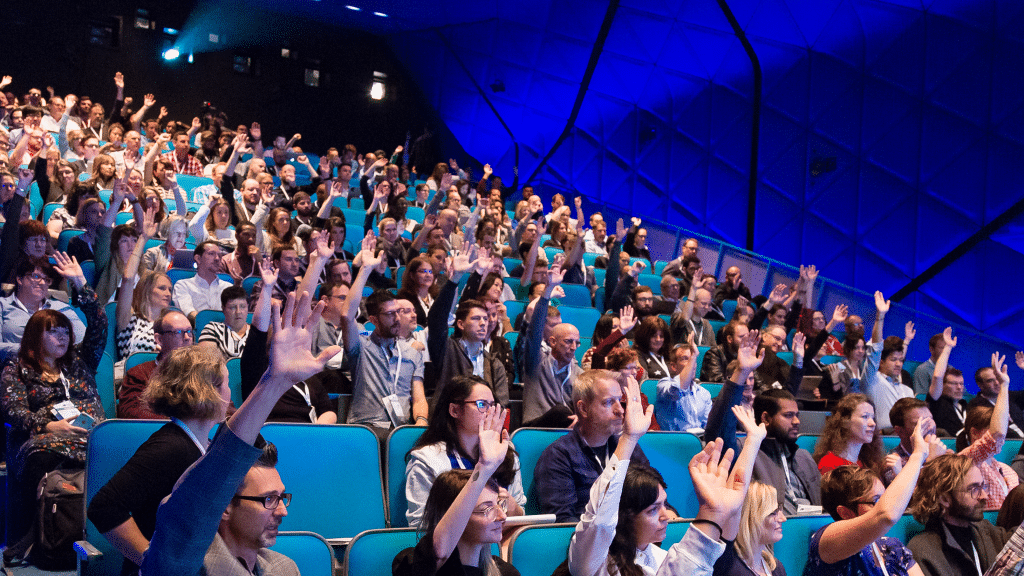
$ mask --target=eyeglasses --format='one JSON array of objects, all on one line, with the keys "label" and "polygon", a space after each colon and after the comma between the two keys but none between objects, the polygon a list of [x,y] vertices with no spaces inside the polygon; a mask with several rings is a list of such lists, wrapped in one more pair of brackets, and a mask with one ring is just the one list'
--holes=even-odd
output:
[{"label": "eyeglasses", "polygon": [[508,498],[502,498],[498,500],[496,505],[489,505],[481,509],[473,511],[473,514],[484,516],[490,520],[494,520],[497,515],[496,513],[499,508],[504,512],[508,511]]},{"label": "eyeglasses", "polygon": [[48,286],[52,285],[52,280],[48,275],[42,274],[36,272],[24,277],[30,280],[40,282]]},{"label": "eyeglasses", "polygon": [[12,190],[16,189],[16,184],[14,183],[2,183],[4,184],[0,184],[0,188],[7,190]]},{"label": "eyeglasses", "polygon": [[181,337],[187,335],[192,336],[192,329],[181,329],[179,330],[164,330],[160,332],[160,334],[167,335],[173,335]]},{"label": "eyeglasses", "polygon": [[281,494],[272,494],[265,496],[249,496],[235,495],[235,499],[258,502],[262,503],[265,508],[269,510],[275,510],[282,502],[286,508],[290,505],[292,494],[290,493],[283,493]]},{"label": "eyeglasses", "polygon": [[500,408],[500,403],[492,401],[484,400],[472,400],[461,402],[464,404],[471,404],[475,405],[479,412],[485,412],[493,406],[499,406]]},{"label": "eyeglasses", "polygon": [[987,498],[987,492],[982,484],[974,484],[964,488],[958,491],[969,495],[975,499],[981,499],[983,493]]},{"label": "eyeglasses", "polygon": [[855,505],[859,504],[863,504],[867,506],[872,507],[876,505],[880,496],[875,496],[873,499],[859,500],[852,502]]}]

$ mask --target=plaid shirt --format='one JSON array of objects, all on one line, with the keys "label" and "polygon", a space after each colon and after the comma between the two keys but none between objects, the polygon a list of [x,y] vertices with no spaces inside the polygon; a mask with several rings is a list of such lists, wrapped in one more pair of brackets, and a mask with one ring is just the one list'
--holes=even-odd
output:
[{"label": "plaid shirt", "polygon": [[1010,466],[995,460],[994,456],[999,453],[1003,445],[1003,441],[996,438],[987,430],[982,437],[960,452],[961,455],[970,457],[978,467],[984,478],[985,491],[989,494],[986,510],[999,510],[1003,503],[1009,491],[1016,487],[1020,481],[1017,475]]},{"label": "plaid shirt", "polygon": [[186,162],[182,163],[178,161],[176,152],[172,151],[161,155],[161,158],[172,165],[176,173],[197,176],[203,176],[203,169],[202,165],[197,159],[190,155],[187,156]]}]

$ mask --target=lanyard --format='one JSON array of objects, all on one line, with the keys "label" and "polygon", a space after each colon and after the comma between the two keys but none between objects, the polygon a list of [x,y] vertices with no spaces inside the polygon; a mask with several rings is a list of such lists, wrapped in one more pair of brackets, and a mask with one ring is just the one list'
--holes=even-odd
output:
[{"label": "lanyard", "polygon": [[703,323],[695,323],[693,319],[690,319],[689,322],[692,326],[695,337],[696,345],[701,346],[703,345]]},{"label": "lanyard", "polygon": [[467,459],[463,459],[458,453],[454,452],[449,454],[449,459],[453,469],[459,469],[468,470],[473,468],[475,464]]},{"label": "lanyard", "polygon": [[882,572],[883,576],[890,576],[885,565],[885,562],[877,545],[874,541],[871,546],[876,562]]},{"label": "lanyard", "polygon": [[[403,357],[401,348],[398,343],[398,339],[394,339],[394,346],[397,352],[397,363],[393,377],[392,389],[390,390],[391,394],[397,394],[398,390],[398,385]],[[386,361],[390,364],[390,360],[391,356],[386,347],[382,343],[381,348]]]},{"label": "lanyard", "polygon": [[62,384],[65,391],[65,395],[68,400],[70,400],[70,384],[68,380],[62,370],[59,375],[59,378]]},{"label": "lanyard", "polygon": [[670,374],[669,370],[666,363],[663,360],[653,353],[649,353],[652,360],[662,371],[662,373],[667,375]]},{"label": "lanyard", "polygon": [[207,450],[205,443],[200,442],[193,432],[185,425],[183,421],[175,417],[171,417],[171,421],[182,429],[196,445],[200,449],[201,454],[205,455]]},{"label": "lanyard", "polygon": [[294,384],[293,387],[303,398],[305,402],[310,409],[309,414],[312,423],[316,423],[316,412],[311,402],[311,395],[308,386],[305,382],[301,382],[304,388],[300,389],[298,384]]},{"label": "lanyard", "polygon": [[[565,368],[566,372],[566,375],[562,381],[560,387],[562,390],[564,395],[571,398],[571,385],[568,391],[566,390],[566,386],[572,374],[571,368],[572,364],[571,363]],[[552,364],[550,365],[553,379],[557,381],[558,377],[555,368],[554,360],[552,358]]]}]

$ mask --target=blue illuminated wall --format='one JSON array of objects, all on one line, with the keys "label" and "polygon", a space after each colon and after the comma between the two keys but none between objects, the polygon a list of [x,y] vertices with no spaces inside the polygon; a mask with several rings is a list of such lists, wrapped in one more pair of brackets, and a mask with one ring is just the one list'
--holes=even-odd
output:
[{"label": "blue illuminated wall", "polygon": [[[1024,58],[1024,3],[1013,1],[728,0],[763,67],[754,251],[793,264],[814,262],[832,279],[861,289],[892,294],[1020,199],[1024,188]],[[746,244],[753,91],[753,66],[715,0],[620,1],[575,122],[550,159],[538,167],[566,125],[609,4],[573,0],[498,7],[495,19],[394,35],[390,42],[462,148],[511,182],[517,142],[520,178],[531,176],[545,197],[562,190],[581,194],[602,207],[675,224],[740,245]],[[1017,218],[904,300],[906,304],[1018,343],[1024,304],[1019,296],[1024,266],[1023,219]],[[488,87],[498,78],[507,88],[497,94]],[[821,164],[825,171],[812,175],[811,166]]]}]

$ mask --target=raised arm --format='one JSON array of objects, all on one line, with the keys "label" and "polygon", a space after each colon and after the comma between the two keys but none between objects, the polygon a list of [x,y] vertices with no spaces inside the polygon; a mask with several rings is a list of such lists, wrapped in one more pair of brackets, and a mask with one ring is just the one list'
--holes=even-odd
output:
[{"label": "raised arm", "polygon": [[528,284],[533,276],[533,272],[536,265],[536,261],[540,250],[540,240],[543,221],[540,218],[536,223],[538,232],[533,242],[531,243],[529,252],[527,254],[527,258],[524,262],[524,267],[522,279],[527,281]]},{"label": "raised arm", "polygon": [[924,437],[923,430],[930,424],[934,429],[934,422],[931,418],[921,417],[914,430],[913,443],[913,451],[909,459],[900,472],[874,505],[864,514],[853,517],[857,510],[840,509],[849,511],[851,517],[834,522],[825,529],[819,542],[819,553],[822,560],[829,564],[835,564],[856,554],[885,534],[901,519],[913,493],[921,469],[929,453],[929,443],[935,436]]},{"label": "raised arm", "polygon": [[326,232],[322,232],[317,239],[314,251],[309,254],[309,264],[296,290],[297,293],[308,292],[312,294],[319,283],[321,275],[326,264],[334,254],[335,246],[329,242],[329,236]]},{"label": "raised arm", "polygon": [[876,307],[876,317],[873,326],[870,344],[876,344],[883,341],[884,319],[890,308],[890,301],[885,300],[881,291],[876,291],[874,295],[874,299]]},{"label": "raised arm", "polygon": [[116,309],[116,324],[118,333],[126,328],[132,316],[132,299],[134,288],[138,280],[138,273],[146,243],[150,234],[154,233],[156,225],[152,220],[154,213],[154,209],[148,209],[146,213],[146,220],[143,231],[138,238],[135,246],[125,266],[122,283],[118,293]]},{"label": "raised arm", "polygon": [[996,352],[992,354],[992,368],[996,376],[999,380],[1000,386],[997,398],[993,410],[989,430],[993,437],[1000,441],[1005,438],[1009,421],[1009,399],[1008,394],[1010,381],[1005,363],[1005,357]]},{"label": "raised arm", "polygon": [[[741,451],[735,462],[735,470],[737,475],[742,474],[740,480],[745,486],[750,484],[755,460],[759,452],[760,446],[767,434],[765,423],[758,423],[753,411],[749,406],[737,405],[730,409],[737,420],[743,427],[746,432],[746,437]],[[726,523],[721,525],[723,539],[734,540],[738,532],[741,516],[737,514],[729,517]]]},{"label": "raised arm", "polygon": [[155,98],[153,94],[146,94],[143,99],[143,104],[130,118],[130,122],[133,130],[140,131],[140,127],[141,121],[147,112],[156,102]]},{"label": "raised arm", "polygon": [[270,326],[273,300],[272,302],[273,289],[278,280],[279,271],[274,265],[270,257],[264,257],[262,261],[257,260],[256,264],[258,272],[262,281],[261,290],[257,300],[252,319],[252,326],[257,329],[263,332],[268,332]]},{"label": "raised arm", "polygon": [[162,149],[170,140],[170,134],[164,133],[159,135],[144,157],[144,182],[148,184],[153,181],[153,166],[157,157]]},{"label": "raised arm", "polygon": [[[362,263],[349,291],[350,297],[346,299],[341,311],[341,326],[343,331],[344,347],[347,353],[358,342],[358,332],[356,322],[356,317],[358,313],[359,304],[362,300],[362,293],[371,272],[383,259],[383,252],[374,256],[374,242],[370,234],[363,241],[363,249],[359,254]],[[373,243],[368,244],[368,239]]]},{"label": "raised arm", "polygon": [[681,312],[683,318],[688,321],[692,318],[692,314],[697,291],[702,286],[696,280],[703,276],[703,267],[698,267],[693,276],[695,280],[691,282],[690,289],[685,301],[682,305]]},{"label": "raised arm", "polygon": [[937,400],[941,397],[943,386],[944,376],[948,366],[948,362],[953,348],[957,345],[957,338],[952,336],[952,327],[947,327],[943,332],[944,348],[939,357],[935,363],[934,370],[929,389],[929,396],[933,401]]},{"label": "raised arm", "polygon": [[177,174],[173,173],[169,178],[170,183],[175,200],[176,206],[175,213],[184,219],[187,215],[187,209],[185,196],[183,190],[177,181]]}]

